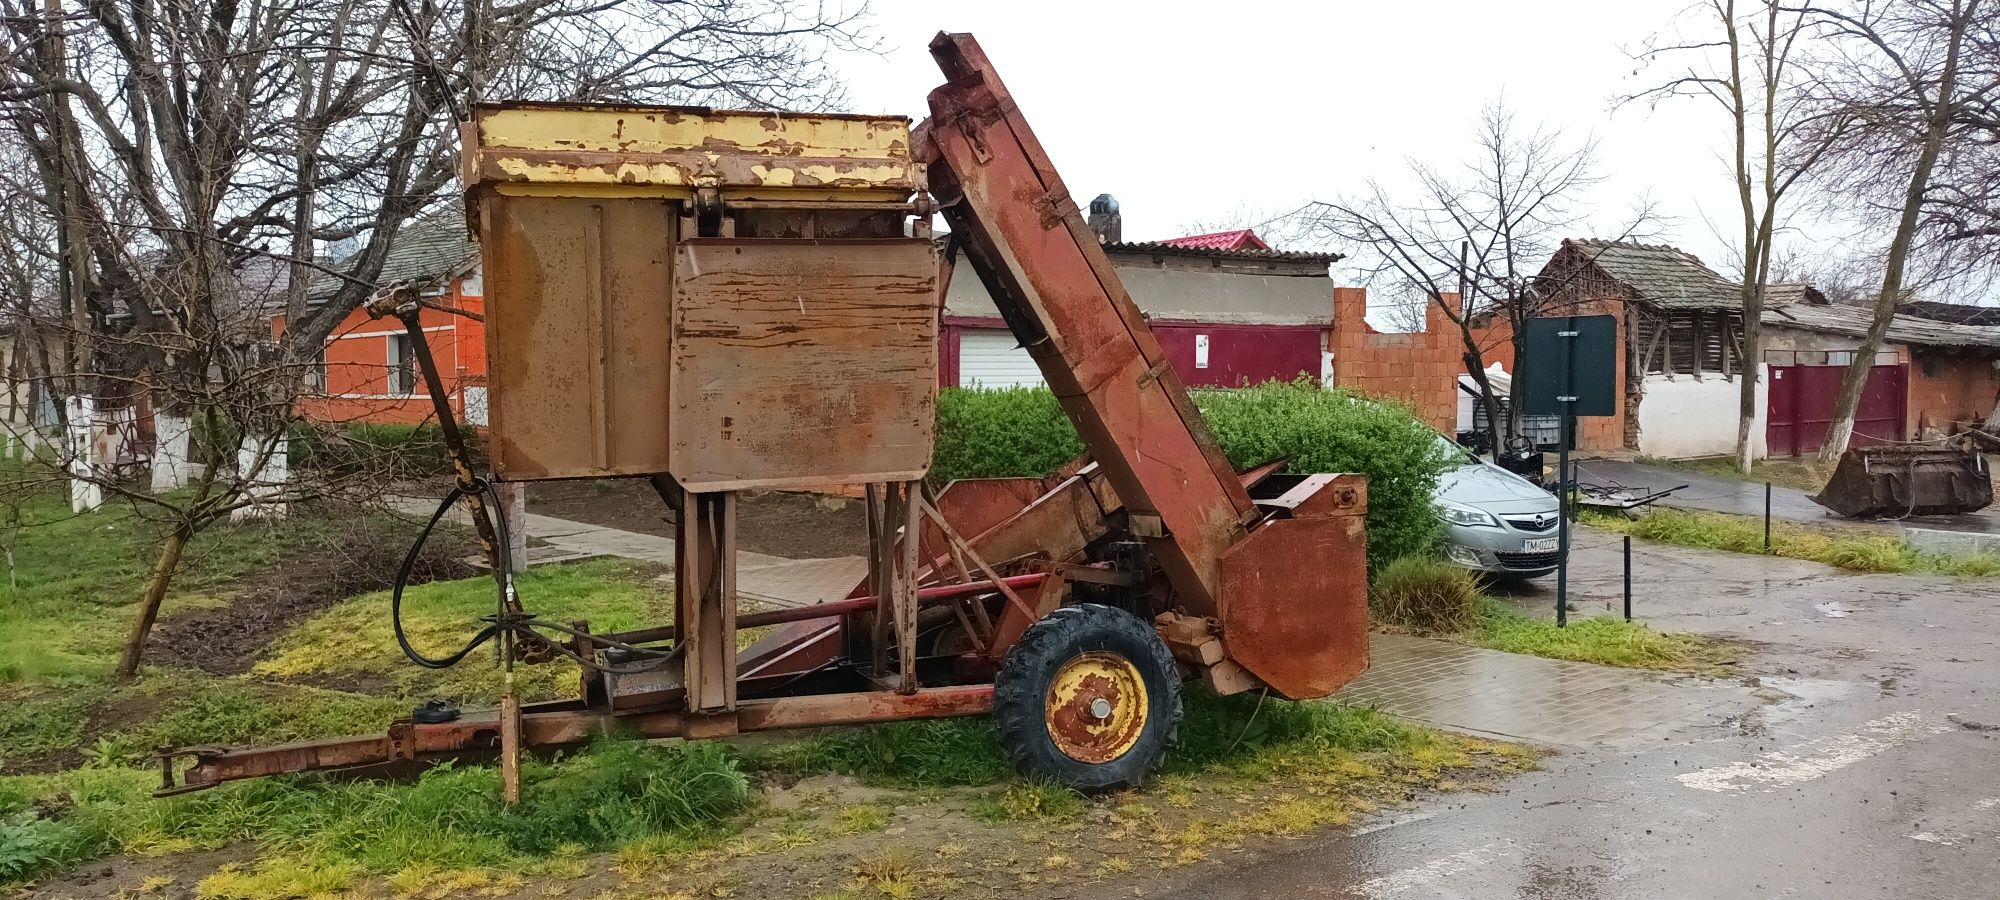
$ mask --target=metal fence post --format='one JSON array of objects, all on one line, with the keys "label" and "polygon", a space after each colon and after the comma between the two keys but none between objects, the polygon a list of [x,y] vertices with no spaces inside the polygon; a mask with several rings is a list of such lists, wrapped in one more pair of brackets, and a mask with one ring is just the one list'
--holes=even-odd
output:
[{"label": "metal fence post", "polygon": [[1622,539],[1623,563],[1623,609],[1624,619],[1628,622],[1632,621],[1631,535],[1624,535]]},{"label": "metal fence post", "polygon": [[1768,481],[1765,483],[1764,512],[1764,552],[1769,555],[1771,548],[1771,515],[1772,493],[1772,483]]}]

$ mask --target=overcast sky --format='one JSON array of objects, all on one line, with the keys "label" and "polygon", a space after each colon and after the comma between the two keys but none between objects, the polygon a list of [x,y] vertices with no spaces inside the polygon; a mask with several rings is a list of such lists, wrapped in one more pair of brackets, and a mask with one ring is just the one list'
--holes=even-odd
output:
[{"label": "overcast sky", "polygon": [[1545,124],[1601,140],[1600,167],[1607,179],[1589,199],[1600,228],[1615,235],[1639,195],[1650,195],[1667,217],[1658,240],[1678,245],[1726,272],[1737,211],[1724,156],[1730,131],[1718,108],[1687,100],[1614,109],[1614,98],[1644,88],[1658,73],[1637,75],[1629,53],[1684,13],[1688,0],[1512,0],[1403,0],[1399,2],[1176,2],[870,0],[874,33],[889,45],[885,56],[842,58],[856,112],[925,115],[924,96],[941,79],[925,48],[937,30],[970,31],[979,37],[1079,201],[1109,191],[1122,205],[1126,240],[1166,239],[1211,224],[1359,192],[1370,176],[1392,182],[1413,156],[1442,166],[1473,152],[1468,135],[1484,105],[1502,95],[1523,125]]}]

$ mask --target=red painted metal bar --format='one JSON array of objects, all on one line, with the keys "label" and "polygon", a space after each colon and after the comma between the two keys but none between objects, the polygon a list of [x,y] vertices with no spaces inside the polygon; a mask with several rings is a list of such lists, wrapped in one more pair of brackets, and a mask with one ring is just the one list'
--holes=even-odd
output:
[{"label": "red painted metal bar", "polygon": [[931,182],[951,229],[1017,338],[1026,346],[1112,484],[1174,586],[1175,604],[1198,616],[1216,613],[1221,592],[1218,559],[1244,537],[1255,508],[1208,431],[1164,353],[996,71],[969,34],[939,34],[930,49],[949,81],[929,94],[931,117],[912,135],[913,155],[930,166]]},{"label": "red painted metal bar", "polygon": [[[873,595],[804,606],[738,615],[737,622],[738,629],[834,617],[872,610],[878,601]],[[937,585],[917,589],[918,602],[955,598],[997,591],[996,582],[982,580],[970,582]],[[624,643],[644,643],[677,639],[678,631],[676,626],[668,625],[619,633],[595,635],[599,640],[614,640]],[[1014,589],[1037,585],[1048,577],[1045,572],[1002,577],[997,584]]]}]

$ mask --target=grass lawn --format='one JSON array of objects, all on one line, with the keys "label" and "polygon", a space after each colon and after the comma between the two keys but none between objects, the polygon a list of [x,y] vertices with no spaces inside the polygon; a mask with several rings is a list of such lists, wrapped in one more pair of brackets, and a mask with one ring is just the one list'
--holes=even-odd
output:
[{"label": "grass lawn", "polygon": [[[20,503],[20,527],[14,538],[14,566],[9,578],[0,579],[0,684],[64,676],[100,677],[109,674],[128,630],[164,528],[124,508],[109,506],[85,515],[72,515],[64,498],[40,493]],[[186,552],[174,589],[162,610],[162,619],[182,610],[225,605],[232,582],[274,564],[290,550],[325,533],[324,525],[300,520],[215,526],[196,538]]]},{"label": "grass lawn", "polygon": [[[494,705],[500,697],[502,677],[493,652],[479,651],[457,666],[439,671],[411,665],[397,644],[390,624],[388,592],[375,592],[352,598],[325,611],[278,640],[250,673],[269,679],[369,684],[374,690],[407,699],[440,697],[472,705]],[[657,570],[622,560],[601,559],[533,569],[516,577],[517,589],[524,605],[546,620],[563,623],[588,619],[594,631],[618,631],[672,620],[672,586],[652,578]],[[404,622],[412,643],[427,656],[440,657],[456,651],[480,628],[480,617],[493,614],[497,601],[493,579],[483,576],[414,586],[404,593]],[[516,668],[516,679],[525,701],[572,695],[579,675],[575,664],[566,661]]]},{"label": "grass lawn", "polygon": [[[1940,554],[1917,550],[1893,534],[1811,528],[1797,523],[1773,521],[1770,555],[1812,561],[1860,572],[1923,573],[1973,577],[2000,575],[2000,554]],[[1580,522],[1639,538],[1677,545],[1744,553],[1764,553],[1762,519],[1704,511],[1657,507],[1636,519],[1588,508],[1581,510]]]}]

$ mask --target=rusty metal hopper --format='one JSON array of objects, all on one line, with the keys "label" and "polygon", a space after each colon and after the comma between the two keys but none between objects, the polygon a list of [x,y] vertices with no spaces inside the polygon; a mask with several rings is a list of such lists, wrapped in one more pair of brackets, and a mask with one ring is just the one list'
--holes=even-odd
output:
[{"label": "rusty metal hopper", "polygon": [[1846,451],[1825,488],[1809,499],[1845,517],[1901,517],[1911,515],[1944,515],[1971,512],[1988,507],[1993,499],[1991,478],[1983,457],[1977,452],[1948,447],[1897,445],[1853,448]]}]

